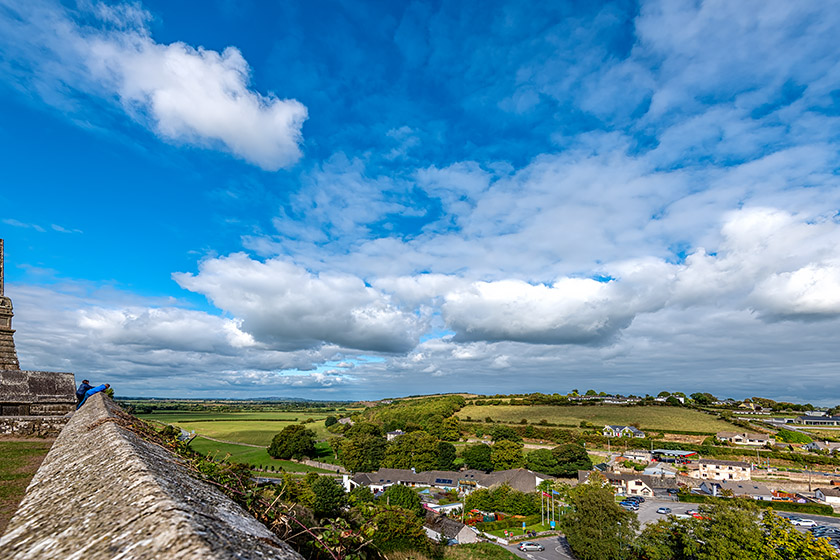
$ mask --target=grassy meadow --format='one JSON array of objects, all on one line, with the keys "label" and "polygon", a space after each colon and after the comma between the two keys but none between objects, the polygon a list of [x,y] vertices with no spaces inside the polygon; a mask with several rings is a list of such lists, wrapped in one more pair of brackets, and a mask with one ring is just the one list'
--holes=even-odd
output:
[{"label": "grassy meadow", "polygon": [[519,424],[523,418],[531,424],[537,424],[542,420],[559,425],[578,426],[582,420],[595,425],[613,424],[626,425],[637,423],[643,430],[708,432],[712,433],[723,430],[741,430],[737,426],[699,411],[677,407],[655,406],[589,405],[575,406],[558,406],[540,405],[536,406],[486,405],[479,406],[469,405],[458,411],[457,416],[463,420],[469,418],[475,421],[483,421],[489,416],[494,422],[514,424]]},{"label": "grassy meadow", "polygon": [[0,534],[2,534],[23,496],[28,485],[51,446],[54,440],[50,439],[25,440],[11,439],[5,440],[0,439]]},{"label": "grassy meadow", "polygon": [[324,426],[324,419],[330,414],[315,412],[219,412],[168,411],[166,412],[137,415],[144,420],[176,425],[188,431],[194,431],[200,435],[234,442],[268,446],[274,436],[287,426],[307,420],[314,420],[305,426],[314,431],[317,439],[322,440],[331,436]]},{"label": "grassy meadow", "polygon": [[[203,455],[209,455],[215,460],[221,460],[227,457],[230,462],[237,462],[251,465],[257,469],[264,469],[270,466],[277,468],[282,467],[284,471],[295,472],[314,472],[323,473],[332,472],[294,462],[274,459],[268,455],[266,448],[216,442],[202,437],[197,437],[191,442],[190,447]],[[330,457],[333,455],[329,450]]]}]

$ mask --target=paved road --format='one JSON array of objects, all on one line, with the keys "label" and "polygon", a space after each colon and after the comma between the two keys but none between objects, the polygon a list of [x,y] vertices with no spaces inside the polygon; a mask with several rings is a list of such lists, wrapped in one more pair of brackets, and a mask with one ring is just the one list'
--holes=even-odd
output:
[{"label": "paved road", "polygon": [[517,549],[519,543],[503,546],[518,556],[530,560],[574,560],[575,558],[571,553],[565,540],[563,537],[552,536],[539,539],[531,539],[530,542],[535,542],[545,546],[545,550],[541,552],[524,552]]}]

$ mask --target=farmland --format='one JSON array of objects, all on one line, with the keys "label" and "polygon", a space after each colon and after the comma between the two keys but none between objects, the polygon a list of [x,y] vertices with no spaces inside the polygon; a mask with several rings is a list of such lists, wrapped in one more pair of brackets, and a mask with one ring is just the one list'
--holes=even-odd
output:
[{"label": "farmland", "polygon": [[237,462],[252,465],[256,468],[263,469],[270,466],[276,468],[282,467],[285,471],[296,472],[317,472],[322,473],[331,472],[290,461],[278,460],[271,458],[264,447],[255,447],[217,442],[202,437],[198,437],[189,444],[192,449],[206,456],[208,455],[215,460],[227,459],[231,462]]},{"label": "farmland", "polygon": [[305,426],[314,431],[317,439],[325,439],[331,435],[325,429],[323,421],[329,413],[317,412],[219,412],[168,411],[166,412],[137,415],[144,420],[176,425],[188,431],[194,430],[197,434],[234,442],[268,446],[275,435],[288,425],[313,420]]},{"label": "farmland", "polygon": [[622,425],[637,424],[644,430],[669,431],[667,430],[715,433],[722,430],[740,430],[736,426],[706,413],[680,407],[654,406],[588,405],[576,406],[557,406],[539,405],[533,406],[485,405],[479,406],[467,405],[456,414],[462,420],[471,419],[475,421],[483,421],[489,416],[494,422],[520,424],[523,418],[531,424],[538,424],[542,419],[551,424],[566,426],[579,426],[582,421],[595,425],[614,424]]}]

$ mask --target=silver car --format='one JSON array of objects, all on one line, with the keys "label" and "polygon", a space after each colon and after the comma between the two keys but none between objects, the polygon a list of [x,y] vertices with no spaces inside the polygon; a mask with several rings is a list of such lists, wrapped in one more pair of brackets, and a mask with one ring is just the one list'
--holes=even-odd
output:
[{"label": "silver car", "polygon": [[521,551],[544,551],[545,547],[540,544],[532,542],[523,542],[517,547]]}]

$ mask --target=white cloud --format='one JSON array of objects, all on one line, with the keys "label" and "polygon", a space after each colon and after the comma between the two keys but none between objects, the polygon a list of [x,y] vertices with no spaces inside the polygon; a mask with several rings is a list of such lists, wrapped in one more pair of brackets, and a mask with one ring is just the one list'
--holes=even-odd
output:
[{"label": "white cloud", "polygon": [[285,350],[315,347],[325,342],[359,350],[390,352],[406,351],[413,347],[425,322],[410,310],[404,311],[394,304],[387,295],[368,286],[358,277],[340,274],[312,274],[304,269],[279,259],[259,262],[241,253],[201,262],[199,274],[177,274],[173,277],[184,288],[204,295],[218,307],[242,320],[241,328],[257,340]]},{"label": "white cloud", "polygon": [[238,49],[231,47],[219,52],[178,42],[166,45],[155,42],[146,26],[149,16],[135,5],[111,7],[95,3],[92,15],[99,17],[98,27],[84,26],[73,20],[76,15],[51,2],[35,2],[25,8],[6,6],[14,17],[3,18],[0,24],[15,63],[8,69],[21,83],[32,84],[44,100],[68,108],[78,103],[71,91],[81,92],[107,100],[116,96],[124,110],[136,120],[148,126],[165,140],[221,149],[264,169],[273,171],[294,164],[300,157],[301,128],[308,112],[300,102],[259,93],[250,87],[250,67]]}]

